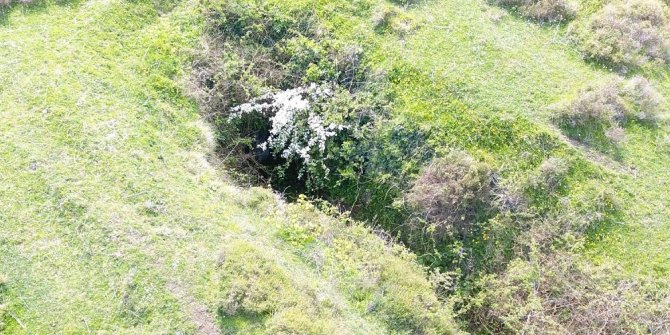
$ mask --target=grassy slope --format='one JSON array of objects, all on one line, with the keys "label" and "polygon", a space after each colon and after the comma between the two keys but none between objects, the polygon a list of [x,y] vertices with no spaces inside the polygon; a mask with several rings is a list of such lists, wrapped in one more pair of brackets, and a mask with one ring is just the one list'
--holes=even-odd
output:
[{"label": "grassy slope", "polygon": [[[0,207],[0,272],[9,276],[11,314],[8,332],[83,332],[88,329],[111,333],[151,333],[170,329],[191,331],[207,322],[197,318],[200,303],[211,310],[216,302],[215,266],[224,241],[264,241],[263,253],[275,255],[295,279],[316,283],[324,280],[286,244],[278,241],[266,215],[246,201],[254,192],[235,189],[222,182],[203,156],[212,145],[200,126],[195,108],[179,92],[171,78],[181,76],[180,63],[186,59],[184,51],[196,43],[199,25],[190,8],[179,8],[161,19],[149,5],[95,1],[79,5],[51,5],[24,13],[18,9],[0,22],[0,75]],[[556,132],[549,127],[547,105],[569,98],[587,84],[609,79],[610,72],[584,63],[564,37],[564,28],[546,28],[506,15],[497,24],[491,19],[501,12],[478,1],[447,0],[430,2],[409,12],[420,27],[404,40],[394,35],[373,37],[380,48],[377,57],[381,64],[400,58],[414,65],[431,82],[417,82],[402,92],[404,116],[421,118],[439,126],[453,108],[449,100],[456,95],[473,114],[473,125],[481,115],[509,115],[534,122],[519,131]],[[605,169],[610,171],[601,181],[615,185],[624,200],[624,224],[591,248],[594,259],[622,262],[631,273],[642,272],[662,277],[670,270],[669,210],[667,185],[670,136],[666,125],[659,130],[628,128],[630,139],[624,146],[620,163],[603,157]],[[372,329],[383,329],[383,323],[360,316],[356,304],[345,309],[347,318]],[[645,71],[668,97],[670,90],[669,70]],[[336,284],[326,290],[338,298],[341,294]],[[454,141],[466,141],[459,134]],[[514,165],[512,158],[503,163]]]},{"label": "grassy slope", "polygon": [[[551,105],[572,98],[582,88],[609,80],[613,75],[609,70],[583,61],[567,37],[566,27],[544,26],[530,22],[479,1],[450,0],[446,1],[430,1],[409,11],[418,29],[401,42],[394,38],[382,41],[382,50],[396,50],[400,57],[416,67],[433,82],[426,90],[444,89],[467,105],[471,113],[482,115],[510,116],[531,121],[543,132],[559,135],[549,122]],[[670,270],[670,213],[667,163],[670,158],[670,130],[667,124],[655,129],[632,126],[627,129],[629,140],[623,145],[620,158],[604,155],[579,147],[572,149],[608,173],[599,177],[601,183],[612,185],[622,199],[624,212],[622,225],[609,231],[603,241],[592,243],[590,252],[597,260],[619,262],[633,275],[651,275],[658,278],[665,278]],[[433,105],[412,107],[416,100],[426,99],[419,87],[405,92],[408,96],[403,99],[410,102],[404,109],[407,115],[419,115],[428,122],[438,122],[450,111],[447,98],[440,108],[440,92],[432,93]],[[651,79],[666,97],[670,97],[670,68],[642,69],[640,73]],[[515,170],[516,159],[503,156],[501,160],[508,170]],[[436,112],[426,118],[423,108]],[[581,182],[577,181],[572,187],[576,190]],[[581,8],[589,8],[586,1]]]},{"label": "grassy slope", "polygon": [[[195,3],[169,4],[99,0],[82,3],[45,4],[26,8],[16,7],[0,20],[0,237],[0,272],[7,276],[8,309],[5,333],[196,333],[214,334],[225,329],[251,333],[264,331],[255,322],[276,316],[241,316],[230,320],[215,315],[222,298],[221,261],[231,256],[233,274],[258,264],[259,258],[279,270],[275,290],[295,294],[291,302],[314,298],[307,293],[317,294],[333,315],[291,315],[277,321],[282,325],[305,326],[316,317],[343,333],[386,333],[406,326],[393,321],[396,316],[411,324],[413,315],[419,320],[435,308],[432,290],[410,255],[399,249],[392,250],[362,227],[346,227],[298,205],[286,207],[262,190],[240,190],[229,185],[205,158],[214,145],[209,130],[199,122],[196,107],[184,97],[174,80],[182,77],[182,64],[188,60],[190,49],[197,45],[201,27]],[[294,227],[298,219],[320,227],[309,230]],[[329,240],[321,242],[315,232],[328,232]],[[380,312],[365,312],[374,300]],[[323,255],[318,263],[312,254]],[[301,302],[313,306],[312,299]],[[412,297],[422,296],[421,303]]]},{"label": "grassy slope", "polygon": [[[497,165],[503,174],[512,179],[527,176],[544,158],[554,155],[571,158],[577,167],[568,187],[570,198],[579,198],[593,191],[584,184],[592,183],[609,186],[616,190],[623,203],[621,221],[606,230],[604,234],[597,234],[589,245],[588,254],[596,261],[622,264],[631,276],[649,276],[664,280],[670,270],[670,213],[667,163],[670,158],[670,128],[665,121],[657,130],[631,124],[626,131],[628,139],[615,154],[568,141],[551,122],[552,106],[572,100],[581,89],[609,81],[618,76],[605,66],[584,61],[569,37],[569,25],[543,25],[531,22],[481,0],[443,0],[418,2],[404,13],[412,28],[409,32],[374,34],[372,19],[356,21],[330,13],[325,15],[342,36],[371,47],[373,64],[383,72],[392,72],[398,69],[411,68],[410,72],[401,72],[400,81],[392,89],[396,98],[395,115],[397,122],[416,121],[424,128],[432,130],[432,141],[448,151],[448,147],[465,147]],[[666,110],[670,110],[670,66],[652,68],[648,66],[626,76],[639,74],[649,78],[666,98]],[[583,0],[578,20],[585,19],[602,5],[601,1]],[[367,8],[367,18],[373,16],[377,8]]]}]

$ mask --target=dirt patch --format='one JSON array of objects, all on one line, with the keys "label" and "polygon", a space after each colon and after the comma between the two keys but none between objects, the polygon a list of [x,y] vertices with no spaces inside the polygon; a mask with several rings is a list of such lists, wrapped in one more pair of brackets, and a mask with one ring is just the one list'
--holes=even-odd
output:
[{"label": "dirt patch", "polygon": [[167,288],[183,305],[191,320],[195,323],[198,328],[198,333],[206,335],[220,335],[219,329],[214,320],[215,320],[213,316],[205,305],[195,300],[193,296],[185,289],[181,283],[174,281],[167,283]]}]

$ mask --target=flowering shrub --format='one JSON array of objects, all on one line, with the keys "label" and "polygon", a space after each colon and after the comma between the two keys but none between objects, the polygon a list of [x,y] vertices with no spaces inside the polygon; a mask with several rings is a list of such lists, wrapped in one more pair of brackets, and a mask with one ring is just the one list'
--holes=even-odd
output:
[{"label": "flowering shrub", "polygon": [[332,168],[343,174],[355,151],[348,151],[358,145],[353,137],[358,136],[370,122],[371,118],[368,114],[374,113],[374,107],[362,101],[363,99],[333,84],[310,85],[263,95],[231,109],[226,122],[240,129],[249,123],[249,119],[255,119],[255,132],[264,135],[256,137],[252,144],[255,150],[263,157],[271,156],[263,162],[273,168],[274,182],[285,183],[295,187],[297,183],[304,184],[311,191],[322,189],[329,178]]},{"label": "flowering shrub", "polygon": [[328,168],[317,159],[325,153],[327,141],[340,131],[345,130],[347,126],[330,122],[326,125],[325,112],[335,93],[329,85],[320,86],[312,83],[309,87],[301,87],[259,97],[232,109],[228,120],[233,121],[246,114],[256,113],[268,119],[271,126],[269,130],[269,136],[266,141],[256,144],[263,151],[269,150],[274,154],[288,161],[299,161],[303,166],[299,172],[299,179],[311,167],[319,167],[328,175]]},{"label": "flowering shrub", "polygon": [[[354,107],[361,102],[360,97],[369,93],[368,68],[362,47],[334,40],[326,26],[322,26],[318,17],[309,5],[296,4],[285,8],[270,1],[231,0],[208,2],[205,6],[207,17],[207,39],[193,67],[193,94],[205,115],[217,126],[220,146],[218,150],[232,173],[241,181],[253,184],[270,181],[277,187],[317,184],[329,175],[333,165],[338,165],[349,174],[350,169],[343,167],[348,157],[340,157],[341,163],[331,159],[329,164],[322,163],[324,158],[336,155],[347,156],[352,146],[346,146],[327,153],[327,143],[337,138],[338,143],[344,143],[353,130],[340,127],[348,124],[342,120],[370,106]],[[309,83],[330,83],[327,85],[309,85]],[[358,117],[356,123],[368,122]],[[317,190],[321,186],[309,185]],[[316,92],[323,89],[331,92]]]}]

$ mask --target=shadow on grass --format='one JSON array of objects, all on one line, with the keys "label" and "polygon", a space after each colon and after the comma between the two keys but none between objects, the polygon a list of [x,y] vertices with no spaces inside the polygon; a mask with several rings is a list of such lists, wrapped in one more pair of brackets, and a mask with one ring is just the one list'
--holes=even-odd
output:
[{"label": "shadow on grass", "polygon": [[620,139],[615,138],[612,134],[607,134],[612,126],[593,118],[586,120],[573,120],[568,116],[564,116],[558,118],[554,121],[564,135],[573,140],[587,147],[610,157],[617,161],[623,160],[623,153],[619,142],[623,139],[623,134],[618,135]]},{"label": "shadow on grass", "polygon": [[[83,0],[0,0],[0,27],[9,24],[11,14],[16,11],[20,11],[28,15],[42,13],[47,12],[49,7],[53,6],[68,7],[75,8],[85,2]],[[159,15],[168,13],[176,7],[181,2],[178,0],[130,0],[129,3],[148,3],[154,8]],[[4,5],[5,1],[9,2]]]},{"label": "shadow on grass", "polygon": [[3,2],[8,0],[0,0],[0,26],[4,26],[8,24],[10,15],[17,10],[27,14],[45,13],[49,6],[54,5],[68,7],[75,7],[81,4],[84,0],[41,0],[33,1],[29,0],[17,1],[9,0],[9,4],[3,4]]}]

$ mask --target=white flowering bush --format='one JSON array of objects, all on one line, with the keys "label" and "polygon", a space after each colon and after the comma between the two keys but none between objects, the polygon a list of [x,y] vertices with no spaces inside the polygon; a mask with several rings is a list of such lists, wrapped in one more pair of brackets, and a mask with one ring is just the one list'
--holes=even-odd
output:
[{"label": "white flowering bush", "polygon": [[284,172],[288,169],[297,169],[297,178],[303,180],[306,176],[312,180],[327,178],[331,170],[325,161],[328,154],[327,150],[331,141],[339,135],[344,135],[348,130],[356,127],[355,120],[348,119],[352,107],[346,102],[352,98],[346,90],[339,90],[334,85],[328,84],[319,85],[315,84],[267,94],[231,109],[227,121],[234,123],[247,117],[255,117],[265,121],[267,129],[264,136],[259,137],[254,144],[256,150],[265,153],[270,153]]}]

